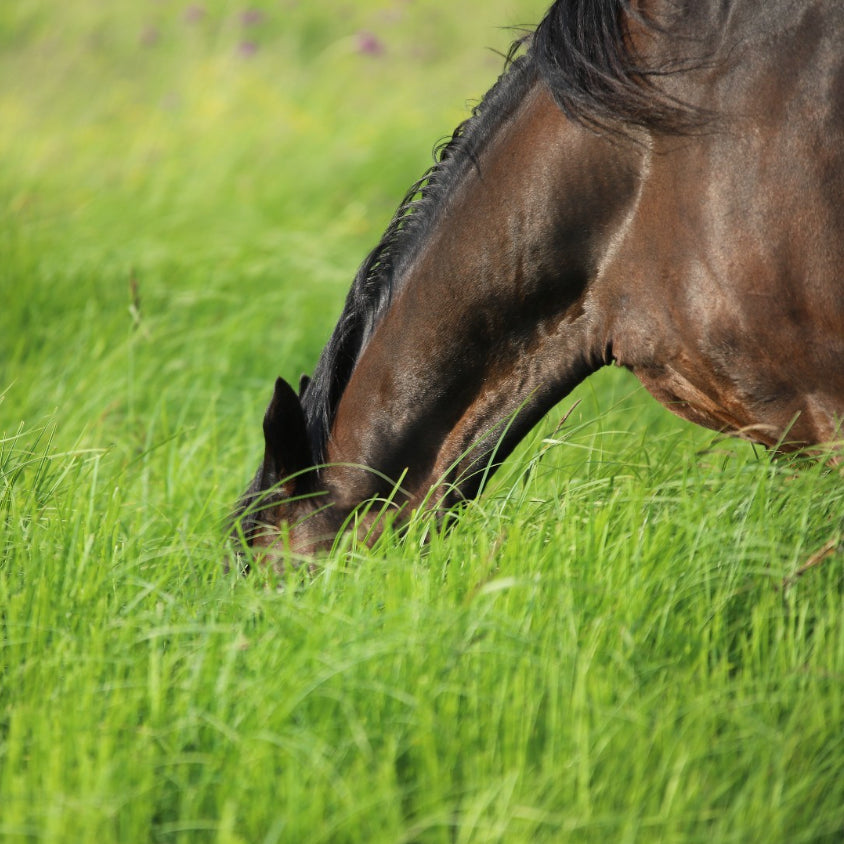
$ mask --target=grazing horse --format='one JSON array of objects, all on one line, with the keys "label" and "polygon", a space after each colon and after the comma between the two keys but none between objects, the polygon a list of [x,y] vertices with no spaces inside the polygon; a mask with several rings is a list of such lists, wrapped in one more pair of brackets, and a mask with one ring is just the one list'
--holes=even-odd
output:
[{"label": "grazing horse", "polygon": [[[401,515],[422,507],[439,512],[478,493],[485,479],[550,408],[597,368],[613,363],[630,369],[659,401],[685,419],[784,451],[836,440],[844,414],[844,2],[827,0],[557,0],[525,44],[516,45],[500,78],[440,152],[436,163],[408,192],[383,237],[359,269],[336,326],[310,381],[303,377],[298,394],[280,378],[264,420],[265,457],[235,517],[239,533],[263,555],[287,545],[302,552],[328,547],[363,502],[387,498]],[[357,529],[371,529],[375,515],[360,515]]]}]

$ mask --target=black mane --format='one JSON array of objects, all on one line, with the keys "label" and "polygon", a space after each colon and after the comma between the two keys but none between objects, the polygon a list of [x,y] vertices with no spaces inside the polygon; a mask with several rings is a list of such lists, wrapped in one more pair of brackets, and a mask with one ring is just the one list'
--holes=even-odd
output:
[{"label": "black mane", "polygon": [[[629,22],[634,19],[657,35],[668,31],[630,8],[630,0],[556,0],[532,36],[518,39],[509,50],[504,72],[470,116],[436,152],[435,163],[407,192],[382,238],[358,270],[335,330],[323,351],[303,401],[314,459],[321,460],[339,400],[363,349],[400,284],[403,270],[420,250],[436,220],[443,201],[468,168],[473,167],[487,139],[500,124],[516,110],[533,81],[540,76],[549,87],[565,115],[593,129],[622,133],[633,127],[678,134],[699,128],[703,115],[666,95],[654,83],[654,79],[686,68],[679,65],[643,68],[633,50],[629,33]],[[528,45],[527,53],[517,55],[524,44]]]},{"label": "black mane", "polygon": [[[712,114],[671,97],[656,84],[656,80],[702,66],[701,57],[691,58],[684,53],[697,42],[696,52],[700,49],[701,33],[680,32],[678,23],[684,4],[677,1],[674,12],[675,20],[658,21],[632,8],[631,0],[557,0],[549,10],[532,37],[531,54],[539,72],[567,117],[597,130],[625,134],[631,126],[668,134],[696,133],[712,119]],[[645,64],[633,48],[630,28],[632,22],[651,40],[659,36],[682,45],[683,50],[664,50],[664,55]]]}]

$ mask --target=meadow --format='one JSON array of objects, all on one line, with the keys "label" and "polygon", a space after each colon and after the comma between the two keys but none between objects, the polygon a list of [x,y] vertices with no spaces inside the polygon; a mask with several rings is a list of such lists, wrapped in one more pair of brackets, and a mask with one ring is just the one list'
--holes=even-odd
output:
[{"label": "meadow", "polygon": [[624,370],[601,371],[562,403],[526,440],[451,532],[441,536],[423,519],[367,548],[346,540],[312,574],[226,573],[225,519],[262,454],[260,420],[275,379],[312,371],[358,265],[379,237],[405,190],[429,166],[433,144],[452,130],[497,76],[515,27],[538,22],[547,0],[432,0],[129,2],[28,0],[0,5],[0,840],[48,842],[834,842],[844,837],[844,489],[841,470],[799,458],[775,461],[751,445],[685,424],[657,405]]}]

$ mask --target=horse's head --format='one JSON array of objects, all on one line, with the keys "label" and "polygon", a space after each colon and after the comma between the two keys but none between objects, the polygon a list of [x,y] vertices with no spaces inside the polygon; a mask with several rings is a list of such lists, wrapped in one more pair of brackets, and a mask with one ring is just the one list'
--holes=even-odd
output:
[{"label": "horse's head", "polygon": [[[302,560],[317,552],[330,549],[343,530],[354,530],[361,540],[370,542],[381,533],[387,521],[400,522],[415,506],[436,511],[439,516],[478,492],[487,473],[489,460],[489,451],[501,442],[489,443],[493,436],[480,437],[476,448],[486,461],[479,460],[478,455],[465,454],[437,479],[426,477],[423,482],[410,471],[411,482],[406,489],[401,483],[408,475],[408,468],[399,473],[398,467],[385,465],[383,459],[391,452],[388,436],[365,462],[344,462],[335,445],[344,441],[344,426],[335,427],[331,442],[322,449],[326,463],[315,460],[314,453],[320,454],[319,447],[312,444],[302,400],[310,380],[302,376],[299,394],[279,376],[263,420],[264,457],[251,483],[241,499],[230,528],[235,546],[250,546],[257,560],[282,568],[283,558]],[[421,435],[415,442],[420,449],[425,449]]]}]

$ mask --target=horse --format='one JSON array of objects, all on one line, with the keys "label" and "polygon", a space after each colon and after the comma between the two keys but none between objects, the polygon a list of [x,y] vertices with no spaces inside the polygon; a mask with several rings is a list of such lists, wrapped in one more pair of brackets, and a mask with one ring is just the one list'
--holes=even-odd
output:
[{"label": "horse", "polygon": [[280,377],[263,421],[264,458],[235,515],[236,534],[259,555],[278,560],[291,551],[308,554],[327,548],[350,523],[369,538],[378,535],[379,500],[388,503],[398,523],[416,509],[444,515],[477,495],[490,475],[548,410],[595,370],[611,363],[629,369],[658,401],[686,420],[759,443],[776,453],[837,441],[844,416],[844,3],[825,0],[556,0],[532,34],[516,41],[500,78],[437,154],[433,167],[409,189],[383,236],[360,267],[311,380],[303,375],[298,393]]}]

